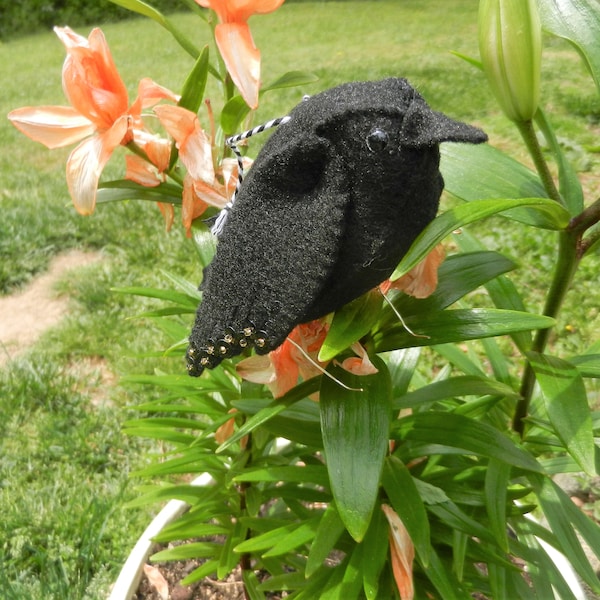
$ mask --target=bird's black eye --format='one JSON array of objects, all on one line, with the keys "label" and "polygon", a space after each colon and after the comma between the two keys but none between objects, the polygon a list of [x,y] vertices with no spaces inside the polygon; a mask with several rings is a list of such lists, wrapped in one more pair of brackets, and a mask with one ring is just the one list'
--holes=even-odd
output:
[{"label": "bird's black eye", "polygon": [[373,152],[379,152],[383,150],[387,146],[388,142],[388,136],[387,132],[380,128],[376,127],[371,130],[366,139],[367,147]]}]

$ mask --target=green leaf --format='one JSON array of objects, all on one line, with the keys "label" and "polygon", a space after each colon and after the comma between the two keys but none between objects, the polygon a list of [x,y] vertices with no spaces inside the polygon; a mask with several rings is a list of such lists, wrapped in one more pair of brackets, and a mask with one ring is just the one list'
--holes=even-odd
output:
[{"label": "green leaf", "polygon": [[243,121],[250,112],[250,108],[241,96],[235,96],[229,100],[222,109],[220,121],[222,129],[228,135],[235,133],[239,130]]},{"label": "green leaf", "polygon": [[450,398],[473,395],[478,396],[489,395],[516,398],[520,396],[509,386],[490,378],[468,375],[450,378],[427,385],[394,400],[393,408],[398,410],[409,407],[414,408],[421,404],[427,404]]},{"label": "green leaf", "polygon": [[[225,527],[208,523],[199,523],[197,522],[184,528],[174,529],[169,530],[167,527],[152,539],[158,542],[168,542],[176,540],[207,537],[224,536],[229,534],[229,529]],[[177,525],[180,520],[180,518],[176,521]]]},{"label": "green leaf", "polygon": [[206,267],[212,260],[216,251],[217,241],[216,236],[211,232],[209,227],[200,219],[195,219],[192,224],[192,235],[194,244],[202,267]]},{"label": "green leaf", "polygon": [[392,383],[392,396],[395,397],[405,394],[410,384],[420,357],[421,351],[419,348],[407,348],[405,349],[395,350],[389,353],[386,357]]},{"label": "green leaf", "polygon": [[466,353],[454,344],[432,345],[432,349],[443,357],[456,368],[465,374],[478,377],[486,377],[486,373],[483,369],[478,356],[472,354],[473,352]]},{"label": "green leaf", "polygon": [[320,519],[313,543],[311,544],[307,559],[305,574],[307,578],[311,577],[322,565],[329,554],[334,547],[345,528],[334,503],[330,503],[325,512]]},{"label": "green leaf", "polygon": [[[263,424],[266,429],[276,435],[308,446],[322,448],[322,442],[318,404],[312,400],[306,398],[297,402],[286,409],[280,414],[273,417]],[[232,406],[247,414],[255,414],[271,401],[266,399],[257,399],[244,398],[232,401]],[[318,378],[313,378],[310,384],[315,386],[313,391],[318,391],[320,382]]]},{"label": "green leaf", "polygon": [[[260,591],[271,592],[276,592],[275,597],[279,596],[280,590],[299,590],[305,588],[307,583],[303,573],[297,571],[295,572],[287,572],[274,575],[264,579],[257,587]],[[278,573],[281,569],[281,562],[277,559],[263,559],[264,568],[271,573]],[[268,598],[273,598],[272,593]],[[286,597],[292,597],[291,595]]]},{"label": "green leaf", "polygon": [[219,564],[217,568],[217,578],[222,580],[235,568],[239,561],[239,557],[234,549],[238,543],[246,538],[247,529],[241,521],[236,521],[233,526],[233,531],[227,536],[223,545],[221,554],[219,558]]},{"label": "green leaf", "polygon": [[256,575],[254,571],[246,569],[242,570],[242,575],[244,586],[245,591],[248,596],[249,600],[265,600],[266,596],[258,589],[260,584]]},{"label": "green leaf", "polygon": [[469,201],[485,198],[501,198],[546,197],[545,189],[535,173],[501,151],[487,144],[474,146],[466,144],[442,144],[440,169],[444,177],[445,189],[454,196]]},{"label": "green leaf", "polygon": [[431,553],[430,530],[428,517],[422,498],[408,469],[398,457],[390,456],[385,461],[382,477],[382,483],[391,504],[406,528],[415,547],[416,552],[422,565],[427,568]]},{"label": "green leaf", "polygon": [[509,482],[511,467],[506,463],[495,459],[491,459],[487,468],[485,478],[485,494],[488,516],[490,523],[490,528],[498,544],[503,551],[508,552],[508,544],[506,514],[507,490]]},{"label": "green leaf", "polygon": [[393,430],[402,440],[411,440],[460,449],[467,452],[496,459],[500,461],[529,471],[542,472],[542,468],[531,454],[526,451],[510,438],[493,427],[458,414],[443,412],[423,412],[404,417],[394,423]]},{"label": "green leaf", "polygon": [[162,462],[151,464],[145,468],[133,473],[134,476],[145,477],[162,476],[176,474],[184,474],[208,472],[212,474],[220,471],[224,471],[225,467],[217,456],[216,458],[213,453],[201,447],[193,447],[187,449],[175,458],[166,460]]},{"label": "green leaf", "polygon": [[274,546],[264,554],[264,557],[269,557],[280,556],[296,549],[314,539],[322,516],[318,515],[305,521],[292,532],[280,538]]},{"label": "green leaf", "polygon": [[540,8],[540,14],[543,26],[545,30],[572,43],[584,60],[594,80],[600,92],[600,50],[598,46],[598,39],[600,39],[600,11],[596,0],[538,0]]},{"label": "green leaf", "polygon": [[381,293],[377,290],[373,290],[350,302],[335,312],[330,328],[319,352],[318,360],[322,362],[328,362],[355,342],[359,340],[370,331],[377,320],[383,299]]},{"label": "green leaf", "polygon": [[596,378],[600,378],[600,354],[585,354],[578,356],[572,357],[568,360],[571,364],[575,365],[583,377]]},{"label": "green leaf", "polygon": [[509,368],[512,364],[511,357],[504,353],[495,339],[491,338],[484,338],[481,342],[490,365],[492,368],[495,379],[500,382],[510,385],[512,380]]},{"label": "green leaf", "polygon": [[179,275],[168,271],[165,271],[161,269],[161,273],[167,278],[182,292],[188,296],[192,298],[201,299],[201,295],[196,284],[192,284],[190,281]]},{"label": "green leaf", "polygon": [[320,78],[310,72],[298,71],[297,70],[288,72],[278,78],[273,82],[261,88],[261,93],[277,89],[293,87],[315,83]]},{"label": "green leaf", "polygon": [[[507,277],[499,276],[492,280],[487,282],[485,286],[496,308],[521,311],[526,311],[525,305],[519,292],[513,282]],[[486,248],[466,230],[463,230],[459,236],[454,237],[460,249],[464,251],[481,251]],[[512,333],[511,336],[513,340],[521,352],[525,352],[531,348],[531,335],[526,331]]]},{"label": "green leaf", "polygon": [[[406,294],[398,293],[393,297],[392,302],[395,309],[403,318],[416,314],[428,314],[446,308],[470,292],[500,275],[516,268],[516,263],[496,252],[481,251],[456,254],[447,257],[440,266],[438,273],[438,284],[433,294],[423,299],[417,299]],[[387,303],[381,311],[381,317],[378,328],[383,329],[391,323],[398,321],[398,317]],[[388,299],[393,295],[388,294]]]},{"label": "green leaf", "polygon": [[166,300],[186,307],[195,308],[198,302],[198,297],[189,295],[171,290],[146,287],[133,287],[112,288],[112,291],[123,294],[133,295],[157,299]]},{"label": "green leaf", "polygon": [[[600,547],[598,526],[592,523],[562,490],[548,478],[530,477],[535,486],[538,497],[545,517],[557,541],[560,545],[559,549],[566,557],[577,572],[592,589],[596,593],[600,592],[600,585],[597,577],[578,539],[573,526],[577,527],[597,556],[600,554]],[[587,533],[593,528],[593,537],[587,537]],[[587,521],[583,529],[579,529],[582,525],[583,521]]]},{"label": "green leaf", "polygon": [[437,554],[432,550],[430,557],[430,563],[427,568],[426,575],[444,600],[464,600],[472,597],[463,588],[452,572],[450,568],[442,562]]},{"label": "green leaf", "polygon": [[[285,537],[297,530],[300,526],[298,523],[294,522],[267,530],[266,532],[249,538],[238,543],[235,548],[236,554],[255,552],[262,552],[271,548]],[[312,520],[317,523],[318,518]]]},{"label": "green leaf", "polygon": [[[530,214],[543,215],[548,218],[547,225],[553,224],[552,229],[562,229],[569,223],[568,211],[555,202],[546,198],[537,198],[503,199],[479,199],[461,204],[443,213],[434,219],[417,238],[390,278],[394,280],[405,274],[424,258],[428,253],[448,235],[457,229],[469,224],[497,214],[512,210],[513,214],[524,215],[523,208],[536,209]],[[521,212],[515,213],[515,209]]]},{"label": "green leaf", "polygon": [[199,56],[194,66],[188,75],[184,83],[180,100],[178,105],[195,113],[198,112],[203,99],[208,75],[208,65],[209,51],[208,46],[205,46]]},{"label": "green leaf", "polygon": [[128,200],[142,200],[156,202],[164,202],[176,205],[181,205],[182,199],[182,188],[174,184],[166,183],[162,183],[154,187],[146,187],[131,181],[123,180],[114,180],[116,181],[104,182],[99,185],[96,198],[97,203],[104,203]]},{"label": "green leaf", "polygon": [[572,216],[578,215],[584,209],[584,196],[581,183],[574,168],[567,159],[565,153],[557,139],[553,128],[542,109],[538,109],[535,120],[543,134],[555,157],[558,168],[559,191],[566,204]]},{"label": "green leaf", "polygon": [[[433,504],[429,506],[429,511],[433,513],[441,522],[455,531],[464,533],[471,537],[476,537],[482,540],[493,541],[492,533],[477,520],[474,519],[464,512],[453,501],[449,500],[445,502]],[[455,540],[460,546],[460,539]]]},{"label": "green leaf", "polygon": [[318,390],[318,378],[313,378],[297,385],[283,396],[274,400],[268,405],[255,414],[249,419],[227,440],[217,448],[216,453],[220,453],[235,443],[258,427],[262,425],[294,404]]},{"label": "green leaf", "polygon": [[191,585],[196,582],[201,580],[208,576],[216,573],[218,565],[218,561],[215,559],[209,559],[203,564],[201,566],[194,570],[181,581],[181,585],[186,586]]},{"label": "green leaf", "polygon": [[363,553],[361,568],[363,579],[363,587],[367,600],[376,600],[380,597],[379,593],[380,577],[386,563],[389,545],[385,541],[388,536],[389,526],[386,518],[382,511],[376,510],[373,514],[369,528],[362,543]]},{"label": "green leaf", "polygon": [[194,558],[211,558],[219,555],[221,551],[221,545],[213,542],[193,542],[158,552],[152,555],[152,561],[157,562],[172,560],[182,560]]},{"label": "green leaf", "polygon": [[341,518],[352,537],[357,541],[361,540],[367,531],[378,493],[380,476],[388,446],[391,411],[390,401],[391,393],[391,384],[386,365],[379,357],[375,356],[371,360],[379,372],[373,375],[358,376],[332,364],[327,371],[350,390],[328,377],[322,379],[320,398],[321,424],[325,454],[332,492]]},{"label": "green leaf", "polygon": [[170,485],[166,487],[159,487],[141,496],[138,496],[126,504],[127,507],[136,507],[155,502],[159,502],[167,500],[176,499],[184,501],[190,504],[196,504],[198,500],[207,494],[207,488],[203,486],[182,485]]},{"label": "green leaf", "polygon": [[140,0],[110,0],[115,4],[132,11],[152,19],[160,24],[164,24],[165,17],[156,9],[150,5]]},{"label": "green leaf", "polygon": [[325,466],[307,465],[305,466],[275,466],[248,468],[233,478],[235,482],[294,482],[303,483],[310,482],[319,485],[327,485],[328,481],[328,476]]},{"label": "green leaf", "polygon": [[[439,281],[435,292],[428,298],[419,301],[425,304],[431,298],[437,309],[445,308],[462,298],[468,293],[501,275],[515,269],[517,264],[500,253],[489,251],[481,251],[456,254],[448,257],[442,264],[438,272]],[[427,308],[427,312],[434,310],[433,306]]]},{"label": "green leaf", "polygon": [[377,352],[383,352],[407,347],[428,346],[510,334],[515,332],[549,328],[553,326],[555,322],[552,318],[523,312],[495,309],[457,309],[437,312],[425,317],[408,317],[405,321],[407,326],[413,333],[408,332],[400,323],[390,327],[385,331],[373,334]]},{"label": "green leaf", "polygon": [[581,375],[575,366],[558,358],[531,352],[526,355],[534,371],[541,390],[547,413],[557,435],[568,452],[581,466],[584,471],[591,475],[595,474],[595,446],[592,422],[585,386]]},{"label": "green leaf", "polygon": [[441,148],[441,169],[445,183],[445,189],[451,194],[468,202],[484,199],[523,199],[523,206],[505,212],[503,216],[538,227],[550,229],[562,229],[568,224],[570,215],[566,209],[552,200],[535,207],[527,206],[525,199],[543,198],[547,199],[547,195],[537,175],[504,153],[488,145],[473,146],[466,144],[443,144]]},{"label": "green leaf", "polygon": [[[360,560],[362,553],[361,546],[354,546],[351,553],[346,556],[343,561],[334,568],[325,586],[319,591],[318,595],[313,595],[307,597],[311,600],[317,597],[321,600],[357,600],[362,589],[362,579],[360,576]],[[307,596],[300,596],[303,598]]]},{"label": "green leaf", "polygon": [[331,598],[337,597],[340,600],[349,600],[353,598],[359,599],[362,595],[361,592],[363,589],[363,574],[364,544],[357,544],[354,548],[351,556],[346,566],[342,580],[338,593]]}]

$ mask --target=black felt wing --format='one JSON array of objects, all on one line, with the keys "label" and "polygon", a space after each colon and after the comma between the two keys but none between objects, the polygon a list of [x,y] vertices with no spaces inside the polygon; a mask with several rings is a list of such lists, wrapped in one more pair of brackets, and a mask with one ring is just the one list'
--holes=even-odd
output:
[{"label": "black felt wing", "polygon": [[240,189],[219,241],[215,258],[206,271],[202,289],[203,297],[190,338],[188,354],[188,369],[192,375],[200,374],[205,367],[212,368],[224,358],[235,355],[252,343],[260,354],[277,348],[296,325],[304,321],[305,312],[322,290],[337,259],[340,242],[344,234],[344,222],[348,196],[335,153],[331,152],[327,141],[315,135],[304,133],[299,138],[274,135],[263,149]]}]

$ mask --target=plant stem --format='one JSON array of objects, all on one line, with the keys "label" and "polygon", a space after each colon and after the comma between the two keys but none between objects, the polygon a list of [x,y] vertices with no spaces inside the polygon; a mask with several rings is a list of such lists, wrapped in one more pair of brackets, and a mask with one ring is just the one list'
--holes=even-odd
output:
[{"label": "plant stem", "polygon": [[[559,237],[558,254],[557,261],[543,312],[545,316],[556,318],[572,281],[579,263],[578,247],[580,239],[578,235],[572,232],[560,232]],[[524,432],[524,418],[527,416],[535,382],[535,375],[528,361],[522,377],[520,392],[521,397],[517,404],[513,421],[513,429],[522,436]],[[532,344],[531,351],[540,353],[544,352],[550,335],[551,328],[537,330]]]},{"label": "plant stem", "polygon": [[[247,514],[247,491],[252,484],[249,482],[241,482],[238,487],[240,499],[240,513],[243,515]],[[239,564],[242,571],[250,571],[252,566],[251,563],[251,556],[248,552],[240,554]],[[253,442],[253,435],[249,433],[247,441],[247,448],[250,448],[249,458],[252,454]],[[243,587],[245,600],[251,600],[250,594],[245,585]],[[250,529],[248,529],[245,539],[248,540],[251,536]]]},{"label": "plant stem", "polygon": [[595,246],[600,240],[600,227],[593,227],[587,232],[588,234],[581,242],[579,246],[579,257],[583,258],[591,248]]},{"label": "plant stem", "polygon": [[[579,247],[582,232],[576,227],[570,227],[559,233],[557,260],[544,307],[543,314],[553,318],[557,317],[578,266],[580,258]],[[550,198],[564,205],[563,201],[555,184],[539,144],[532,121],[517,124],[522,137],[529,151],[546,192]],[[535,383],[535,375],[529,362],[526,362],[525,369],[522,377],[520,391],[520,399],[517,404],[513,420],[513,428],[522,438],[524,431],[524,419],[527,417]],[[532,343],[531,352],[543,353],[549,340],[551,329],[538,329]]]},{"label": "plant stem", "polygon": [[530,154],[548,197],[563,205],[564,203],[556,186],[553,179],[539,143],[532,121],[529,121],[516,123],[517,126]]},{"label": "plant stem", "polygon": [[580,232],[582,233],[600,221],[600,199],[598,199],[578,215],[572,219],[568,227],[568,231]]}]

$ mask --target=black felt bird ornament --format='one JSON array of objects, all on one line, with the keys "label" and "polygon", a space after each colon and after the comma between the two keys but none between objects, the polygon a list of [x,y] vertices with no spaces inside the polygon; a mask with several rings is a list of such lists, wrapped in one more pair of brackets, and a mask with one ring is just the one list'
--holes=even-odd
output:
[{"label": "black felt bird ornament", "polygon": [[261,355],[278,348],[296,325],[322,317],[377,286],[391,274],[416,237],[436,215],[444,181],[439,171],[439,143],[444,142],[482,143],[488,138],[482,131],[430,109],[420,94],[404,79],[391,78],[382,81],[346,83],[301,101],[267,141],[240,187],[221,233],[214,259],[205,271],[201,298],[187,353],[188,371],[193,377],[252,346]]}]

